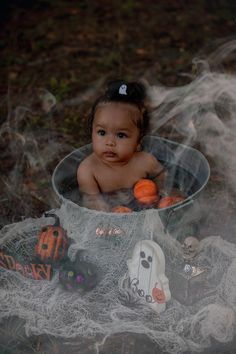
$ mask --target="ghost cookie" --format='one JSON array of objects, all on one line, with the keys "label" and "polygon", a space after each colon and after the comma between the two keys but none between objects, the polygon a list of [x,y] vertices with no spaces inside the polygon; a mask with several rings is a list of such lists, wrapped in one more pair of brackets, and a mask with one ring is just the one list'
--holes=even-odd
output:
[{"label": "ghost cookie", "polygon": [[169,288],[169,281],[165,275],[165,259],[163,251],[158,244],[150,240],[142,240],[135,245],[133,252],[132,259],[127,260],[129,283],[129,285],[135,294],[136,294],[152,307],[156,311],[159,313],[165,310],[167,301],[170,300],[171,296]]}]

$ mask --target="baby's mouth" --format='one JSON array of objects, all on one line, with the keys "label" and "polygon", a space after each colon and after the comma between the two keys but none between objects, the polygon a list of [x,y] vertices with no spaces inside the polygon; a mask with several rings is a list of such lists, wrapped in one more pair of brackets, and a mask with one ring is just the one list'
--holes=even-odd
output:
[{"label": "baby's mouth", "polygon": [[115,153],[110,151],[106,151],[105,153],[104,151],[104,155],[107,157],[114,157],[117,155]]}]

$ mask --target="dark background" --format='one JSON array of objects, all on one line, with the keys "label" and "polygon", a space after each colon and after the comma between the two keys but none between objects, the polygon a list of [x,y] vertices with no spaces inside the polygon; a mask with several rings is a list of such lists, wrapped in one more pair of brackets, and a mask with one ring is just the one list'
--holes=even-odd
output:
[{"label": "dark background", "polygon": [[[0,51],[1,55],[0,78],[0,227],[27,217],[38,217],[46,210],[58,205],[51,187],[51,174],[58,161],[75,147],[78,147],[89,141],[86,131],[86,115],[92,102],[107,80],[120,77],[130,80],[144,78],[151,84],[161,84],[168,87],[174,87],[187,84],[192,80],[188,74],[194,73],[192,61],[195,56],[204,57],[220,44],[235,37],[236,17],[236,4],[234,0],[197,1],[179,0],[140,1],[128,0],[123,1],[107,0],[88,1],[18,0],[8,1],[2,0],[0,4]],[[17,335],[8,337],[8,323],[2,330],[6,353],[64,353],[68,348],[58,341],[42,336],[28,340],[19,330],[23,326],[13,319],[10,324],[12,329],[17,324]],[[144,338],[127,339],[123,336],[128,354],[140,352],[150,354],[158,353],[157,348],[150,347],[150,342]],[[204,354],[216,353],[227,354],[236,352],[226,344],[205,351]],[[57,105],[51,110],[42,104],[51,94],[57,99]],[[107,346],[107,353],[111,352],[116,344],[118,349],[121,343],[118,335]],[[230,72],[235,72],[235,62],[229,60],[224,66]],[[212,173],[210,182],[221,183],[220,177]],[[168,137],[168,129],[164,127],[159,131],[160,136]],[[93,353],[86,341],[83,354]]]}]

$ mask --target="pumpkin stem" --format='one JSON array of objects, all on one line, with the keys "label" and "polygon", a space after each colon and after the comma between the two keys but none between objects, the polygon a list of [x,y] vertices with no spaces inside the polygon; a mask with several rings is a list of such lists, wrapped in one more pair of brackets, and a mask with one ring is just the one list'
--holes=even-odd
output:
[{"label": "pumpkin stem", "polygon": [[57,226],[56,227],[60,226],[60,220],[58,216],[56,214],[45,212],[44,215],[46,217],[53,217],[55,220],[55,222],[53,226]]}]

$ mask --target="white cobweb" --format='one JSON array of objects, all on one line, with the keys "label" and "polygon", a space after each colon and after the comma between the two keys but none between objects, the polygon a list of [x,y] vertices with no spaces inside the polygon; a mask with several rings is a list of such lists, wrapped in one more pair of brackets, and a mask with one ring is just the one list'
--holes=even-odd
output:
[{"label": "white cobweb", "polygon": [[[26,278],[19,273],[1,269],[1,287],[0,298],[1,308],[0,317],[1,321],[10,316],[16,316],[25,320],[25,328],[27,335],[50,334],[57,337],[69,338],[84,337],[88,338],[98,336],[104,340],[114,334],[125,332],[144,334],[159,345],[165,352],[175,354],[190,350],[200,351],[211,344],[212,338],[220,342],[230,342],[235,334],[236,284],[234,277],[236,270],[236,246],[231,244],[219,237],[208,237],[201,241],[201,251],[198,258],[198,263],[204,266],[207,271],[207,278],[209,293],[205,293],[190,305],[186,306],[175,299],[172,293],[172,298],[167,304],[166,311],[160,314],[155,313],[149,306],[138,298],[128,289],[121,288],[119,281],[127,270],[126,260],[131,256],[135,243],[142,239],[155,239],[162,248],[166,257],[166,268],[177,269],[182,263],[181,249],[177,241],[164,232],[162,223],[156,210],[137,212],[130,215],[111,215],[75,206],[69,202],[56,211],[69,236],[73,241],[68,252],[72,260],[78,249],[86,249],[88,259],[96,266],[99,276],[99,282],[95,288],[82,294],[77,291],[67,291],[60,285],[57,270],[51,281],[44,280],[38,281]],[[43,217],[39,219],[28,219],[22,222],[5,227],[2,231],[1,244],[8,244],[12,250],[11,240],[20,240],[25,239],[26,235],[36,238],[37,233],[48,220]],[[113,236],[104,237],[96,235],[96,228],[105,226],[120,228],[123,233],[119,236]],[[201,282],[198,291],[202,291]],[[195,294],[188,295],[194,298]]]}]

